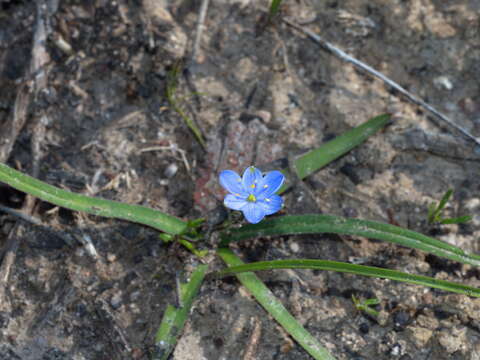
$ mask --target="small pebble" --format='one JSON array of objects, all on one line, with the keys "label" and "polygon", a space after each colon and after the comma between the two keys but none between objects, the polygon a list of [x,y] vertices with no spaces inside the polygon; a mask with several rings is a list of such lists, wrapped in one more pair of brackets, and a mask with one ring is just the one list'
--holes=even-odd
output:
[{"label": "small pebble", "polygon": [[175,163],[171,163],[165,170],[164,172],[164,176],[168,178],[172,178],[177,172],[178,171],[178,167]]},{"label": "small pebble", "polygon": [[117,309],[121,306],[122,300],[122,294],[123,293],[119,292],[115,294],[114,294],[111,299],[110,302],[110,306],[111,304],[112,308],[116,310]]},{"label": "small pebble", "polygon": [[450,90],[449,91],[453,89],[453,85],[451,81],[448,77],[444,76],[440,76],[434,79],[434,85],[438,88],[446,90]]},{"label": "small pebble", "polygon": [[293,253],[295,253],[299,252],[300,248],[297,242],[291,242],[290,244],[290,248]]},{"label": "small pebble", "polygon": [[110,252],[107,256],[107,261],[111,263],[116,261],[117,258],[115,254],[111,253]]}]

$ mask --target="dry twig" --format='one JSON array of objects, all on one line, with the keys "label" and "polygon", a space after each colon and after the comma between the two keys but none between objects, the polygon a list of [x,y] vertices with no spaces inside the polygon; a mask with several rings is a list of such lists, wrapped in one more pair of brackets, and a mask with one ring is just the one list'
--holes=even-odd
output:
[{"label": "dry twig", "polygon": [[[45,66],[50,60],[46,47],[47,39],[49,32],[47,24],[49,18],[56,10],[55,3],[58,7],[58,2],[53,2],[37,1],[37,17],[32,49],[32,55],[29,72],[34,76],[33,84],[35,98],[47,85],[47,77]],[[17,223],[9,234],[4,250],[4,256],[0,268],[0,304],[8,305],[8,300],[6,296],[7,286],[11,270],[16,258],[16,254],[19,246],[19,242],[24,230],[24,225],[21,223]],[[30,93],[21,88],[17,97],[14,109],[12,124],[12,128],[9,133],[12,137],[4,148],[0,150],[0,161],[5,162],[9,156],[16,138],[26,122],[28,105],[30,100]],[[38,116],[33,131],[33,135],[31,140],[33,157],[32,164],[32,176],[38,177],[39,169],[39,161],[41,157],[41,153],[40,145],[43,140],[45,132],[45,126],[48,121],[47,116]],[[35,204],[35,199],[28,195],[22,208],[22,212],[28,216],[32,214]]]},{"label": "dry twig", "polygon": [[467,138],[480,145],[480,139],[474,136],[464,128],[457,124],[445,115],[430,105],[420,98],[411,93],[389,78],[361,61],[354,58],[325,40],[320,36],[305,28],[283,17],[283,22],[306,35],[322,47],[342,60],[352,64],[356,67],[381,80],[386,84],[400,93],[413,103],[423,108],[435,116],[435,117],[449,126],[457,130]]}]

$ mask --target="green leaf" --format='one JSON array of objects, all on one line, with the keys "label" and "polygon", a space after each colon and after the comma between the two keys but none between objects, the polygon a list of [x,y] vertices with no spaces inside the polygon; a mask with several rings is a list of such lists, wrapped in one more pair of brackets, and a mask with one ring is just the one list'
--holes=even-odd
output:
[{"label": "green leaf", "polygon": [[361,236],[369,238],[387,241],[407,247],[418,249],[434,255],[474,266],[480,266],[480,256],[468,253],[453,245],[412,231],[388,224],[371,221],[355,219],[350,219],[329,215],[322,215],[312,214],[309,215],[285,216],[267,219],[257,224],[249,224],[237,229],[232,229],[228,232],[223,232],[221,236],[222,240],[221,245],[225,246],[232,241],[237,241],[250,238],[266,236],[294,234],[331,233]]},{"label": "green leaf", "polygon": [[[334,360],[335,358],[331,356],[327,350],[287,311],[283,305],[255,274],[247,272],[236,275],[238,279],[264,308],[302,347],[316,360]],[[228,248],[221,248],[216,251],[228,266],[237,266],[244,263]]]},{"label": "green leaf", "polygon": [[431,224],[435,222],[436,212],[436,208],[435,203],[433,203],[429,205],[428,210],[427,221],[430,225]]},{"label": "green leaf", "polygon": [[173,67],[167,75],[167,83],[166,90],[165,94],[169,103],[172,108],[182,119],[188,127],[192,132],[199,143],[205,150],[206,144],[201,131],[195,123],[186,113],[182,108],[177,99],[176,94],[178,85],[178,81],[179,77],[182,72],[182,64],[179,62],[173,66]]},{"label": "green leaf", "polygon": [[99,216],[122,219],[150,226],[167,233],[174,234],[181,234],[187,227],[187,223],[177,218],[149,208],[137,205],[132,205],[78,194],[55,187],[17,171],[0,162],[0,181],[5,183],[16,189],[29,194],[56,205],[76,211],[80,211]]},{"label": "green leaf", "polygon": [[441,219],[440,222],[442,224],[456,224],[465,223],[471,221],[473,217],[469,215],[464,215],[466,216],[463,216],[452,218]]},{"label": "green leaf", "polygon": [[369,306],[374,305],[378,305],[380,302],[380,300],[376,298],[370,298],[372,299],[367,299],[363,302],[364,304]]},{"label": "green leaf", "polygon": [[376,317],[379,315],[379,312],[369,306],[371,305],[375,305],[379,304],[379,300],[375,298],[369,299],[362,301],[358,299],[352,294],[352,300],[357,310],[366,312],[367,314],[371,316]]},{"label": "green leaf", "polygon": [[268,16],[268,21],[269,21],[278,13],[282,0],[272,0],[271,3]]},{"label": "green leaf", "polygon": [[334,261],[324,260],[299,259],[297,260],[282,260],[257,262],[241,265],[233,266],[215,273],[216,276],[237,275],[247,272],[277,269],[304,269],[321,270],[341,272],[371,277],[387,279],[435,288],[443,290],[475,297],[480,297],[480,289],[458,283],[441,280],[425,276],[411,274],[393,270],[347,263]]},{"label": "green leaf", "polygon": [[314,172],[350,151],[352,149],[359,145],[387,124],[390,118],[390,114],[384,114],[373,118],[361,125],[348,131],[332,140],[324,144],[319,148],[312,150],[301,156],[295,161],[296,170],[299,178],[303,179]]},{"label": "green leaf", "polygon": [[436,213],[439,214],[443,209],[449,200],[452,194],[453,194],[453,190],[451,189],[449,189],[444,195],[440,201],[436,209]]},{"label": "green leaf", "polygon": [[[344,155],[351,150],[365,141],[388,123],[391,114],[383,114],[367,121],[361,125],[348,131],[332,140],[324,144],[318,148],[310,151],[305,154],[298,157],[294,162],[295,172],[299,179],[303,179],[338,158]],[[287,184],[280,189],[279,194],[288,189],[289,185]]]},{"label": "green leaf", "polygon": [[169,304],[166,309],[155,338],[155,342],[156,350],[154,356],[154,360],[166,360],[173,350],[178,339],[182,332],[194,300],[204,280],[208,267],[207,265],[199,265],[192,274],[188,283],[184,284],[180,284],[179,295],[181,305],[177,307]]}]

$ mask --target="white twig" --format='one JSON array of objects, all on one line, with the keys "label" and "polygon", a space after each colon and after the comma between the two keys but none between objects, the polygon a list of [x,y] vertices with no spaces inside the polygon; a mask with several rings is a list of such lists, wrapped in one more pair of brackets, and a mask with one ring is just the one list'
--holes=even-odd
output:
[{"label": "white twig", "polygon": [[203,0],[200,7],[198,20],[196,28],[196,32],[194,42],[190,59],[190,63],[192,63],[196,62],[196,58],[200,44],[200,43],[204,28],[205,28],[204,24],[209,4],[209,0]]},{"label": "white twig", "polygon": [[282,20],[288,25],[298,30],[303,33],[327,50],[344,61],[348,62],[368,73],[373,76],[378,78],[391,87],[403,95],[413,103],[427,110],[437,118],[452,127],[477,144],[480,145],[480,139],[471,134],[464,128],[458,125],[445,115],[424,101],[420,98],[409,92],[398,84],[381,73],[364,63],[354,58],[325,40],[320,36],[307,29],[306,29],[287,19],[283,18]]},{"label": "white twig", "polygon": [[186,151],[178,147],[176,143],[172,143],[168,146],[153,146],[144,148],[139,150],[140,153],[154,151],[159,151],[170,150],[175,157],[176,153],[180,154],[181,160],[182,160],[187,171],[190,172],[190,166],[188,160],[186,156]]}]

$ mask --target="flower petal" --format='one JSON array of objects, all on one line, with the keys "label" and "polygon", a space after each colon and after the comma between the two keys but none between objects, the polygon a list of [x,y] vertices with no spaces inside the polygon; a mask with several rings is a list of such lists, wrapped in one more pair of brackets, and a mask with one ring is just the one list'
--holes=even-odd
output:
[{"label": "flower petal", "polygon": [[261,171],[254,167],[255,166],[250,166],[244,171],[242,180],[244,189],[250,193],[251,194],[255,192],[259,184],[262,181],[263,177]]},{"label": "flower petal", "polygon": [[240,210],[248,203],[245,199],[231,194],[227,194],[224,200],[224,205],[229,208],[235,210]]},{"label": "flower petal", "polygon": [[269,197],[257,202],[257,203],[261,204],[265,213],[265,215],[270,215],[274,213],[275,213],[281,209],[283,204],[283,199],[278,195],[274,194]]},{"label": "flower petal", "polygon": [[265,212],[262,205],[260,203],[252,202],[247,202],[247,203],[242,209],[242,211],[247,221],[251,223],[255,224],[261,221],[265,216]]},{"label": "flower petal", "polygon": [[228,191],[233,194],[238,194],[248,196],[248,193],[244,189],[242,184],[242,180],[239,175],[235,172],[231,170],[222,170],[219,175],[220,184]]},{"label": "flower petal", "polygon": [[260,188],[257,192],[257,197],[263,197],[267,198],[270,197],[278,191],[284,183],[285,177],[280,171],[275,170],[267,173],[259,184],[259,188]]}]

